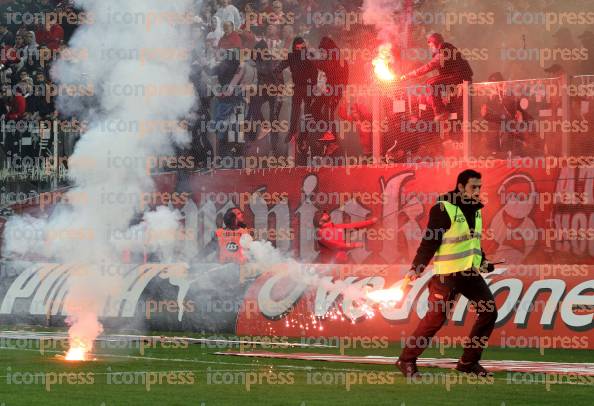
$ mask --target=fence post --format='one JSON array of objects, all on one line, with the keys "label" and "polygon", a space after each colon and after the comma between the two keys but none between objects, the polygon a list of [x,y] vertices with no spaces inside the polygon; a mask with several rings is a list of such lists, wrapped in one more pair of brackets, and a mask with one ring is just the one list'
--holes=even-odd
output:
[{"label": "fence post", "polygon": [[[561,97],[562,119],[564,123],[569,123],[571,119],[570,99],[568,91],[569,77],[567,73],[562,73],[560,80],[560,87],[561,85],[560,93]],[[565,157],[569,155],[570,144],[569,141],[569,133],[566,129],[566,125],[563,125],[562,138],[561,155]],[[557,113],[553,112],[553,116]]]},{"label": "fence post", "polygon": [[463,156],[466,161],[470,157],[471,139],[471,124],[471,111],[470,86],[470,81],[464,81],[462,85],[463,109],[463,114],[462,121],[463,127],[462,131],[463,133]]},{"label": "fence post", "polygon": [[52,190],[57,189],[59,176],[60,167],[59,160],[59,148],[58,143],[59,145],[58,128],[58,123],[57,119],[52,121],[53,143],[53,154],[54,158],[53,162],[54,170],[54,174],[52,182]]},{"label": "fence post", "polygon": [[380,163],[381,153],[381,139],[380,128],[381,126],[377,124],[381,121],[380,112],[380,88],[376,85],[376,91],[372,97],[372,148],[373,160],[375,164]]}]

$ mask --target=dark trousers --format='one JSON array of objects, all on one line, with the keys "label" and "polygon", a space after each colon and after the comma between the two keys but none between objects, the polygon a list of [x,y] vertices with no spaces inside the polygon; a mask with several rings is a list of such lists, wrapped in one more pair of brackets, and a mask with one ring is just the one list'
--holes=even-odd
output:
[{"label": "dark trousers", "polygon": [[311,106],[313,98],[307,94],[307,89],[295,87],[294,92],[291,103],[291,114],[290,123],[289,134],[293,134],[299,131],[302,132],[299,125],[301,117],[301,110],[302,102],[304,105],[304,114],[311,114]]},{"label": "dark trousers", "polygon": [[260,121],[264,121],[264,116],[262,112],[262,108],[265,103],[269,103],[270,113],[270,121],[272,122],[278,120],[280,115],[280,112],[282,108],[283,102],[281,98],[277,96],[263,95],[260,95],[251,97],[250,106],[248,112],[249,119]]},{"label": "dark trousers", "polygon": [[431,340],[446,320],[447,312],[451,311],[454,307],[456,295],[461,294],[468,298],[478,315],[477,319],[464,346],[464,351],[461,359],[463,363],[478,362],[493,330],[498,315],[493,295],[480,273],[476,271],[466,271],[445,275],[434,275],[429,282],[429,308],[425,316],[420,322],[412,335],[407,340],[400,356],[400,360],[407,361],[416,360],[429,345]]},{"label": "dark trousers", "polygon": [[[267,95],[258,95],[251,98],[248,110],[248,114],[246,119],[254,124],[258,122],[263,123],[264,121],[264,116],[262,112],[262,108],[265,103],[269,103],[270,115],[270,124],[272,128],[278,127],[278,122],[283,103],[282,97],[272,96],[265,94]],[[272,130],[270,138],[274,152],[278,152],[278,133]],[[253,125],[248,135],[252,141],[257,133],[256,125]]]},{"label": "dark trousers", "polygon": [[438,75],[431,78],[426,82],[429,88],[430,94],[428,101],[432,108],[435,115],[446,113],[446,108],[443,102],[442,97],[446,95],[446,90],[453,90],[455,85],[463,83],[464,79],[457,74],[451,74],[447,75]]},{"label": "dark trousers", "polygon": [[[320,120],[324,120],[330,123],[334,121],[335,117],[335,112],[337,107],[343,95],[339,94],[340,95],[321,95],[316,97],[313,102],[311,110],[313,115],[315,119]],[[327,128],[331,128],[329,123]],[[332,129],[329,131],[333,131]]]}]

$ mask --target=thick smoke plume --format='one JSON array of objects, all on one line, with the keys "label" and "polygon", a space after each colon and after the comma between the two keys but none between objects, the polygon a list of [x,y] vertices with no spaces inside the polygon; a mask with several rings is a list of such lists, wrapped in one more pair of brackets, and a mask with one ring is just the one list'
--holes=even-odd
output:
[{"label": "thick smoke plume", "polygon": [[389,0],[364,0],[362,8],[363,14],[363,20],[365,24],[374,25],[378,31],[378,37],[381,42],[388,42],[394,40],[398,33],[403,28],[398,26],[396,18],[396,13],[402,11],[404,0],[399,1]]},{"label": "thick smoke plume", "polygon": [[[88,131],[82,135],[69,162],[69,173],[73,186],[66,194],[67,203],[60,203],[47,218],[40,220],[15,217],[6,226],[6,235],[16,235],[12,231],[25,229],[38,238],[6,240],[5,252],[21,255],[36,253],[61,263],[78,264],[79,271],[70,275],[65,310],[71,324],[70,337],[88,348],[102,329],[98,319],[111,292],[118,291],[117,278],[101,274],[98,263],[121,263],[124,250],[141,252],[147,245],[165,261],[172,259],[173,249],[169,243],[160,244],[156,237],[160,230],[174,231],[179,225],[180,213],[165,207],[149,213],[141,200],[155,189],[148,165],[158,155],[173,155],[172,143],[190,139],[182,129],[173,125],[188,114],[196,99],[190,81],[190,58],[171,57],[192,48],[189,21],[185,17],[193,2],[189,0],[78,0],[77,5],[93,16],[93,22],[78,29],[68,46],[85,50],[87,57],[76,60],[60,60],[53,67],[53,78],[60,83],[85,85],[94,90],[91,97],[61,97],[58,101],[60,111],[67,115],[85,116],[90,123]],[[64,230],[78,230],[77,238],[67,238]],[[151,236],[138,244],[137,235]]]}]

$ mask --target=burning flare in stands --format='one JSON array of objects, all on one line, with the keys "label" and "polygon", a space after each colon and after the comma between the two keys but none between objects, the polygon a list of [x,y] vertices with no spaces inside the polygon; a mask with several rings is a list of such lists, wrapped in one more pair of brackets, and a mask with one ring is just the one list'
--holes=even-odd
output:
[{"label": "burning flare in stands", "polygon": [[373,59],[372,64],[374,68],[374,72],[377,78],[381,81],[387,82],[396,80],[396,74],[392,70],[391,65],[393,64],[394,60],[391,52],[392,48],[391,44],[387,43],[382,45],[378,49],[378,53],[377,58]]}]

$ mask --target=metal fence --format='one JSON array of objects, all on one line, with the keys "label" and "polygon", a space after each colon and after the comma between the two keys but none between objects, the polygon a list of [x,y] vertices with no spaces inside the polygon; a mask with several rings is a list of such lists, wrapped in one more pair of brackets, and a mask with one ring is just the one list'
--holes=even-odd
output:
[{"label": "metal fence", "polygon": [[[357,87],[347,88],[336,114],[336,142],[342,146],[340,155],[366,157],[375,162],[404,162],[415,156],[456,155],[462,157],[491,157],[503,159],[513,156],[541,156],[592,155],[594,151],[594,75],[496,82],[467,83],[453,88],[443,96],[450,113],[449,119],[436,124],[426,96],[420,90],[424,86],[400,87],[395,84],[374,84],[366,95],[356,94]],[[63,129],[58,120],[16,121],[0,121],[0,207],[5,207],[16,201],[67,185],[67,158],[73,153],[75,144],[80,135],[76,130]],[[241,133],[228,134],[239,147],[239,154],[265,154],[277,153],[267,140],[253,140]],[[208,138],[214,146],[212,153],[219,153],[221,149],[213,133],[209,131],[206,137],[194,137],[194,143],[186,153],[194,153],[197,138]],[[296,158],[296,149],[293,141],[292,145],[284,147],[280,153],[294,158],[297,167],[305,162]],[[291,98],[285,98],[280,116],[288,119]],[[236,114],[237,121],[246,120],[242,114]],[[284,140],[285,132],[274,135]],[[209,170],[208,162],[202,169]],[[199,122],[191,128],[199,128]],[[367,130],[361,126],[368,123]],[[338,166],[344,161],[336,160]]]},{"label": "metal fence", "polygon": [[80,133],[62,129],[58,120],[1,120],[0,128],[0,208],[9,206],[16,202],[35,197],[44,192],[50,191],[67,184],[67,158],[72,155],[75,143]]}]

